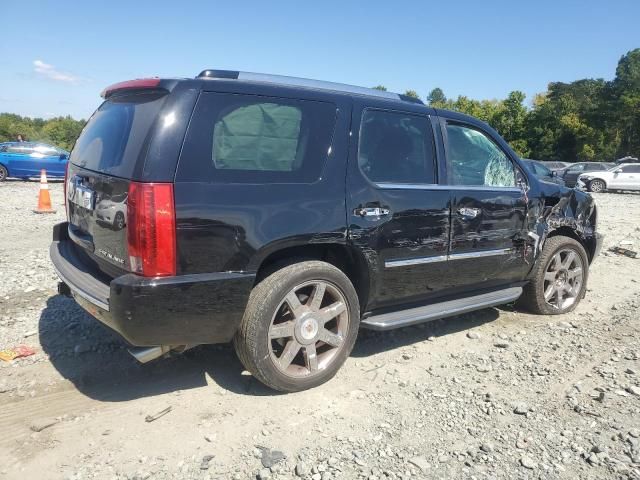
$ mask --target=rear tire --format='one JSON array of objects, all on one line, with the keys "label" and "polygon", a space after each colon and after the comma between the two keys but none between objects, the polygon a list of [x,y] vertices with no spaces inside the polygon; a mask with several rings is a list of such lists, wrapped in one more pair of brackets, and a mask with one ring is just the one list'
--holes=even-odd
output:
[{"label": "rear tire", "polygon": [[293,392],[308,389],[324,383],[333,377],[352,351],[358,332],[360,316],[358,297],[352,284],[341,270],[325,262],[313,260],[292,264],[279,269],[269,275],[253,288],[239,329],[234,339],[234,345],[238,356],[245,368],[260,381],[269,387],[282,392]]},{"label": "rear tire", "polygon": [[602,192],[606,189],[606,185],[605,182],[599,179],[594,179],[589,183],[588,190],[591,192],[598,193]]},{"label": "rear tire", "polygon": [[589,263],[587,253],[581,244],[572,238],[564,236],[556,236],[548,239],[530,275],[530,281],[524,288],[523,294],[518,301],[519,305],[536,314],[555,315],[567,313],[575,309],[583,297],[586,290]]},{"label": "rear tire", "polygon": [[8,177],[9,175],[8,171],[6,167],[2,165],[0,165],[0,182],[1,182],[5,181]]}]

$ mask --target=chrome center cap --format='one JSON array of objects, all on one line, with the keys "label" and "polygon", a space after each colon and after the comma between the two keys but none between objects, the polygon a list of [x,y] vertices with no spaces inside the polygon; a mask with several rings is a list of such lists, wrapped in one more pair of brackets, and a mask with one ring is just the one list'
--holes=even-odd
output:
[{"label": "chrome center cap", "polygon": [[562,270],[557,273],[556,278],[556,282],[555,282],[557,286],[561,286],[565,284],[567,282],[568,278],[568,274],[566,270]]},{"label": "chrome center cap", "polygon": [[318,323],[315,319],[311,318],[306,318],[301,324],[299,332],[302,339],[308,341],[313,339],[317,336],[319,328]]}]

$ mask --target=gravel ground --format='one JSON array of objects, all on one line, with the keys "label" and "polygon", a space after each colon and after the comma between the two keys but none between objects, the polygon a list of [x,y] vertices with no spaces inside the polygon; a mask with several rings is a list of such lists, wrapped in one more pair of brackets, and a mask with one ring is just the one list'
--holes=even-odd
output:
[{"label": "gravel ground", "polygon": [[640,250],[640,194],[598,194],[600,230],[606,234],[604,252],[592,266],[587,296],[575,312],[561,317],[534,316],[508,307],[486,310],[389,333],[361,332],[353,354],[334,380],[311,391],[287,395],[272,393],[244,372],[229,345],[199,347],[180,356],[141,366],[129,356],[122,341],[84,313],[73,301],[56,295],[56,278],[47,256],[52,224],[64,219],[61,183],[50,184],[56,215],[34,215],[39,183],[8,181],[0,185],[0,349],[23,343],[37,349],[34,356],[0,364],[0,478],[215,479],[291,479],[526,478],[640,478],[640,346],[638,342],[640,260],[606,254],[606,249],[626,239]]}]

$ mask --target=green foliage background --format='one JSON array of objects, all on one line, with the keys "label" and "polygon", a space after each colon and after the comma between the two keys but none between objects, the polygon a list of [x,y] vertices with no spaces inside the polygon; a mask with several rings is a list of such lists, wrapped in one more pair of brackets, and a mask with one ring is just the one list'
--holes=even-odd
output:
[{"label": "green foliage background", "polygon": [[[521,156],[535,159],[573,161],[583,160],[608,161],[627,155],[640,156],[640,47],[622,56],[618,63],[614,79],[610,81],[602,79],[582,79],[570,83],[554,82],[550,83],[546,92],[536,95],[531,101],[529,106],[525,106],[525,94],[520,91],[513,91],[503,100],[477,100],[462,96],[449,100],[442,89],[434,88],[427,97],[427,103],[433,107],[454,110],[469,114],[484,120],[497,130]],[[86,120],[75,120],[68,116],[49,119],[30,118],[3,112],[0,116],[0,142],[15,140],[20,133],[29,140],[48,142],[70,151]],[[405,95],[419,98],[416,90],[406,90]],[[382,84],[375,89],[387,90]]]},{"label": "green foliage background", "polygon": [[30,141],[40,141],[48,143],[70,151],[86,122],[85,120],[75,120],[69,116],[52,118],[47,120],[40,118],[31,118],[3,112],[0,116],[0,142],[11,141],[16,141],[18,134]]}]

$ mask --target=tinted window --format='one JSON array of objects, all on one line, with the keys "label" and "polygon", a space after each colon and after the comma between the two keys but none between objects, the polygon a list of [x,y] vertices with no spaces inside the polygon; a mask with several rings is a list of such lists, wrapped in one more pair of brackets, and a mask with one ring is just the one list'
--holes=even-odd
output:
[{"label": "tinted window", "polygon": [[449,174],[449,182],[454,185],[485,186],[512,187],[516,186],[516,179],[514,166],[503,150],[497,145],[484,133],[474,128],[449,122],[446,127],[447,133],[447,162]]},{"label": "tinted window", "polygon": [[48,156],[58,155],[61,153],[59,150],[52,146],[46,145],[37,145],[34,149],[35,152],[43,155]]},{"label": "tinted window", "polygon": [[28,146],[14,145],[12,145],[7,148],[7,152],[10,153],[28,155],[32,153],[34,151],[32,147]]},{"label": "tinted window", "polygon": [[640,173],[640,165],[630,165],[622,167],[624,173]]},{"label": "tinted window", "polygon": [[594,171],[603,170],[606,168],[602,165],[596,164],[589,164],[585,165],[584,171]]},{"label": "tinted window", "polygon": [[250,95],[226,94],[206,92],[200,96],[184,145],[177,178],[182,181],[203,181],[239,183],[311,183],[319,178],[329,153],[336,119],[336,105],[328,102],[300,100]]},{"label": "tinted window", "polygon": [[300,169],[305,148],[300,148],[302,113],[301,107],[265,102],[239,106],[226,113],[222,114],[214,124],[212,158],[215,168],[222,169],[267,171],[290,171]]},{"label": "tinted window", "polygon": [[137,161],[148,139],[152,126],[162,107],[165,96],[155,93],[153,94],[139,94],[113,97],[103,103],[93,115],[81,133],[70,156],[70,162],[88,169],[120,177],[131,178]]},{"label": "tinted window", "polygon": [[544,165],[540,163],[536,163],[536,172],[541,175],[546,176],[551,176],[552,174],[551,170],[550,170]]},{"label": "tinted window", "polygon": [[574,165],[568,168],[567,171],[569,173],[575,173],[584,171],[585,167],[585,165],[583,164],[577,164],[579,165]]},{"label": "tinted window", "polygon": [[372,182],[381,183],[422,183],[431,184],[435,183],[432,129],[428,118],[404,113],[368,109],[363,112],[360,133],[358,156],[358,162],[362,171]]}]

